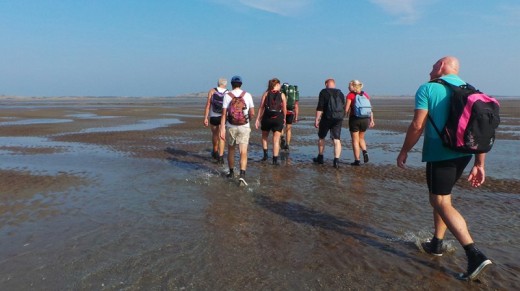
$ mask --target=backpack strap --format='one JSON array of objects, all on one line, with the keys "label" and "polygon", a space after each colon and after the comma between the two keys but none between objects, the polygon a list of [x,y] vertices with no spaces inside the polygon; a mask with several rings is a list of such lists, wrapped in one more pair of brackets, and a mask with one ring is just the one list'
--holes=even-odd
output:
[{"label": "backpack strap", "polygon": [[227,94],[231,96],[232,98],[236,98],[236,97],[231,91],[227,91]]},{"label": "backpack strap", "polygon": [[433,119],[429,113],[427,115],[428,119],[433,126],[435,130],[441,139],[442,139],[442,136],[441,132],[434,122]]}]

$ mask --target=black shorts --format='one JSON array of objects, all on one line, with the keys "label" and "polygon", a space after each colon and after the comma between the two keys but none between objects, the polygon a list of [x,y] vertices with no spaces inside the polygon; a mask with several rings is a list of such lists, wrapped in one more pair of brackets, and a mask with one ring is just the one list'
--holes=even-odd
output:
[{"label": "black shorts", "polygon": [[210,121],[209,119],[211,125],[215,126],[219,126],[221,123],[221,118],[220,116],[218,117],[210,117]]},{"label": "black shorts", "polygon": [[324,139],[329,131],[330,129],[330,137],[333,139],[340,139],[343,120],[341,119],[321,119],[319,124],[318,135],[319,139]]},{"label": "black shorts", "polygon": [[286,124],[292,124],[294,120],[295,114],[287,114],[286,117]]},{"label": "black shorts", "polygon": [[269,117],[265,115],[264,115],[261,122],[261,130],[264,131],[274,131],[272,132],[278,131],[282,131],[284,126],[284,122],[283,113],[278,116],[273,117]]},{"label": "black shorts", "polygon": [[349,116],[349,131],[352,132],[364,132],[368,129],[370,122],[370,118],[364,117]]},{"label": "black shorts", "polygon": [[426,163],[426,173],[428,188],[430,193],[436,195],[447,195],[451,194],[453,187],[457,181],[461,176],[465,168],[471,160],[472,156],[471,155],[453,159]]}]

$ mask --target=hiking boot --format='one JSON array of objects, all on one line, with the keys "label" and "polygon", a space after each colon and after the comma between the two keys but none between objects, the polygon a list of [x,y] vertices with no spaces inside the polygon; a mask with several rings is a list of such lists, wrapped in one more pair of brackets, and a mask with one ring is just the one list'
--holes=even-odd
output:
[{"label": "hiking boot", "polygon": [[349,164],[352,166],[360,166],[361,165],[360,160],[356,160],[353,162]]},{"label": "hiking boot", "polygon": [[486,266],[492,264],[491,260],[490,260],[483,254],[478,250],[476,250],[476,251],[469,255],[468,256],[468,265],[467,272],[459,276],[459,279],[464,280],[472,280],[476,279],[479,274],[483,271]]},{"label": "hiking boot", "polygon": [[430,240],[427,241],[420,244],[422,248],[425,253],[430,254],[434,256],[439,256],[439,257],[443,255],[443,246],[442,241],[437,243],[434,243]]},{"label": "hiking boot", "polygon": [[226,176],[228,178],[234,178],[234,171],[231,170]]},{"label": "hiking boot", "polygon": [[280,140],[280,147],[283,149],[285,149],[286,145],[287,146],[285,138],[282,136]]},{"label": "hiking boot", "polygon": [[267,161],[268,157],[268,151],[267,149],[263,149],[263,159],[262,157],[261,161]]},{"label": "hiking boot", "polygon": [[363,151],[363,159],[364,163],[368,163],[369,161],[369,156],[367,151],[365,151],[367,150]]},{"label": "hiking boot", "polygon": [[280,165],[280,163],[278,161],[278,157],[273,157],[272,164],[278,166],[276,165]]},{"label": "hiking boot", "polygon": [[324,155],[319,155],[315,158],[313,158],[313,162],[315,163],[322,164],[324,163],[323,156]]},{"label": "hiking boot", "polygon": [[333,162],[333,167],[337,169],[339,168],[339,159],[337,158],[335,158]]}]

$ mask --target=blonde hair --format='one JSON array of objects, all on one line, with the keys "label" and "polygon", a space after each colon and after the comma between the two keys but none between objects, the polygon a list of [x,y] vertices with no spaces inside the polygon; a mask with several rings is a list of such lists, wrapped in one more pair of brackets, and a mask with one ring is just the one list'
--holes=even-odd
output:
[{"label": "blonde hair", "polygon": [[357,80],[353,80],[349,82],[349,88],[351,87],[357,90],[361,91],[361,90],[363,87],[363,83],[361,81]]}]

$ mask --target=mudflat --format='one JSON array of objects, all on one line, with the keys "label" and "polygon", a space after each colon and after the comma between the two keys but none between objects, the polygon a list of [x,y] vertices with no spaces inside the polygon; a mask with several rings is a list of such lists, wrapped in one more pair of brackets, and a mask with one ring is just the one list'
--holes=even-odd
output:
[{"label": "mudflat", "polygon": [[239,188],[222,177],[228,167],[216,164],[211,158],[210,130],[203,125],[204,98],[0,98],[0,217],[0,285],[6,289],[123,289],[127,288],[208,289],[339,289],[393,286],[397,289],[436,289],[447,288],[518,289],[520,250],[514,240],[520,236],[520,171],[517,158],[520,135],[520,98],[500,99],[502,120],[494,149],[487,155],[487,182],[480,189],[471,189],[463,178],[457,185],[453,200],[467,219],[476,241],[494,263],[478,282],[462,283],[455,279],[455,273],[464,271],[466,264],[461,248],[452,237],[448,239],[451,254],[439,260],[428,257],[417,249],[416,243],[431,236],[432,224],[419,145],[410,153],[408,170],[397,169],[395,161],[413,112],[413,98],[377,97],[373,99],[376,127],[366,132],[371,162],[355,168],[348,165],[353,159],[346,119],[342,135],[343,150],[340,169],[332,169],[332,144],[328,141],[324,166],[311,163],[317,152],[317,130],[313,127],[316,98],[301,98],[300,122],[294,125],[290,152],[282,151],[280,167],[260,162],[262,151],[259,130],[252,130],[247,173],[248,187]]}]

